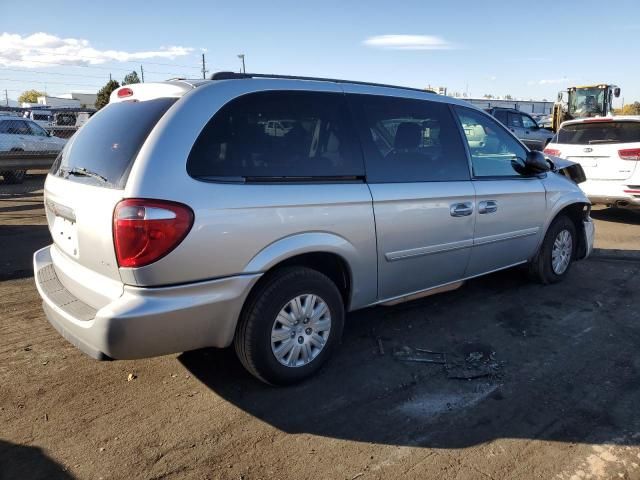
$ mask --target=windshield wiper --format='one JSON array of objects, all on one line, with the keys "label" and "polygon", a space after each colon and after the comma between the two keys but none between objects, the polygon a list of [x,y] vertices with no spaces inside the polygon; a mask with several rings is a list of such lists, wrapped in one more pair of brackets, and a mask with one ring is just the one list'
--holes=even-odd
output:
[{"label": "windshield wiper", "polygon": [[619,141],[616,139],[602,139],[598,140],[591,140],[587,143],[591,144],[608,143],[616,143]]},{"label": "windshield wiper", "polygon": [[65,169],[61,171],[63,175],[70,176],[68,175],[81,176],[88,177],[100,180],[103,183],[109,183],[107,178],[97,173],[87,169],[83,167],[74,167],[70,169]]}]

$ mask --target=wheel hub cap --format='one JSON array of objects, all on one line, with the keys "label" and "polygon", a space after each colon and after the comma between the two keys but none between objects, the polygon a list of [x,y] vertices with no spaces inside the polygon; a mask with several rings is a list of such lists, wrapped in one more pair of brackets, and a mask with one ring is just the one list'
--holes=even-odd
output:
[{"label": "wheel hub cap", "polygon": [[552,248],[552,268],[555,274],[560,275],[566,271],[570,263],[572,255],[572,234],[567,230],[562,230],[557,235]]},{"label": "wheel hub cap", "polygon": [[331,316],[326,302],[318,296],[311,294],[304,294],[296,297],[287,302],[278,314],[273,324],[271,334],[271,349],[278,362],[288,367],[298,367],[306,365],[316,358],[325,346],[331,327]]}]

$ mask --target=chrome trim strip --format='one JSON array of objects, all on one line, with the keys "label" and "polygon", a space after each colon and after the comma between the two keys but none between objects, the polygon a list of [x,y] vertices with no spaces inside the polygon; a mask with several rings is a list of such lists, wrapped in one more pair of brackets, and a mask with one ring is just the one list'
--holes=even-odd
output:
[{"label": "chrome trim strip", "polygon": [[530,236],[535,235],[540,231],[540,227],[533,227],[533,228],[493,235],[478,238],[474,238],[473,245],[476,246],[485,245],[498,242]]},{"label": "chrome trim strip", "polygon": [[465,240],[417,248],[386,253],[385,256],[386,260],[390,262],[414,257],[445,252],[466,248],[473,246],[473,239],[469,239]]}]

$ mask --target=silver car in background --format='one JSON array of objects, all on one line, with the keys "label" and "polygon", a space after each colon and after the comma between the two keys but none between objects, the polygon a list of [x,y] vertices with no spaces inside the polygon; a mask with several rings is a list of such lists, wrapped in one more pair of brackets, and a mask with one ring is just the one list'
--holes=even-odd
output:
[{"label": "silver car in background", "polygon": [[466,279],[526,263],[532,275],[547,284],[565,278],[573,261],[588,256],[594,240],[589,201],[570,177],[556,168],[541,152],[531,152],[494,118],[462,101],[413,89],[344,81],[224,73],[207,80],[128,85],[113,92],[110,104],[99,112],[69,141],[48,175],[45,186],[46,215],[54,244],[34,253],[35,280],[49,321],[60,333],[86,353],[98,359],[130,359],[233,344],[242,363],[255,377],[272,384],[288,384],[304,379],[320,367],[340,341],[346,312],[378,304],[391,304],[458,287]]}]

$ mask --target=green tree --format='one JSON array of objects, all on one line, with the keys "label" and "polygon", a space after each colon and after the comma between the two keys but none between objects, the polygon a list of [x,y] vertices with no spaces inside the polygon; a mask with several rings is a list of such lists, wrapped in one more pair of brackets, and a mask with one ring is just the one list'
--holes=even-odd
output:
[{"label": "green tree", "polygon": [[625,106],[620,110],[618,112],[623,115],[640,115],[640,102],[637,102],[637,101],[632,104],[623,105]]},{"label": "green tree", "polygon": [[484,93],[483,98],[488,99],[492,99],[493,97],[493,95],[491,94],[485,94]]},{"label": "green tree", "polygon": [[135,70],[125,76],[123,80],[122,85],[124,85],[140,83],[140,80],[136,71]]},{"label": "green tree", "polygon": [[508,95],[505,95],[504,99],[509,100],[513,100],[513,98],[510,94],[506,94]]},{"label": "green tree", "polygon": [[98,110],[102,108],[108,104],[111,93],[115,90],[121,86],[116,80],[110,80],[98,91],[95,106]]},{"label": "green tree", "polygon": [[41,96],[47,95],[43,92],[34,89],[25,91],[19,96],[18,101],[21,103],[37,103],[37,98]]}]

